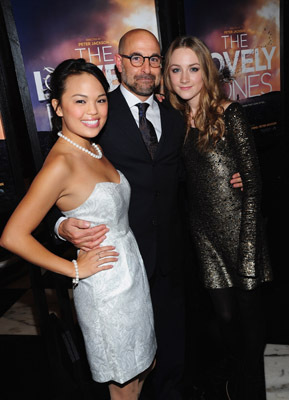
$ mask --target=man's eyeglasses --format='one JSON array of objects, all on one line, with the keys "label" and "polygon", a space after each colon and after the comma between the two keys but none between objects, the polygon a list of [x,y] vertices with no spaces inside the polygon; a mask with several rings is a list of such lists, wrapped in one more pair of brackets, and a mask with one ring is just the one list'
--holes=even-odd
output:
[{"label": "man's eyeglasses", "polygon": [[163,57],[159,55],[145,56],[143,56],[138,54],[134,54],[130,56],[126,55],[120,54],[120,56],[126,58],[130,60],[132,66],[137,67],[139,67],[143,65],[146,58],[149,60],[149,63],[151,67],[156,68],[161,66],[162,61]]}]

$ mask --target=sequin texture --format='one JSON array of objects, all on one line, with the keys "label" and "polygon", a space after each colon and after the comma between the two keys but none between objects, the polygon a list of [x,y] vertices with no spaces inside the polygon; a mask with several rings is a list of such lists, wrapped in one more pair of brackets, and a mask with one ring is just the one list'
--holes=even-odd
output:
[{"label": "sequin texture", "polygon": [[[254,145],[254,138],[244,114],[242,107],[239,103],[231,103],[224,113],[226,131],[223,139],[219,141],[213,151],[202,153],[197,149],[198,130],[194,127],[190,131],[183,148],[183,157],[186,167],[190,214],[190,226],[199,260],[201,276],[205,287],[213,289],[219,288],[236,287],[247,290],[253,289],[262,283],[273,279],[264,234],[262,216],[260,211],[261,185],[257,154]],[[243,183],[243,191],[233,188],[230,183],[231,177],[236,172],[240,172]]]}]

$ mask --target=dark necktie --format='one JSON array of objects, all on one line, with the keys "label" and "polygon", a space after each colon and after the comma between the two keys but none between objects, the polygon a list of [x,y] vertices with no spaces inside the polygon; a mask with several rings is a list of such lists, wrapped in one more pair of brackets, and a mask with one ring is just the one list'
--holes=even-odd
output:
[{"label": "dark necktie", "polygon": [[149,105],[148,103],[139,103],[135,105],[139,108],[139,128],[142,134],[143,139],[150,154],[152,159],[153,159],[157,148],[158,142],[155,130],[152,124],[146,117],[146,112]]}]

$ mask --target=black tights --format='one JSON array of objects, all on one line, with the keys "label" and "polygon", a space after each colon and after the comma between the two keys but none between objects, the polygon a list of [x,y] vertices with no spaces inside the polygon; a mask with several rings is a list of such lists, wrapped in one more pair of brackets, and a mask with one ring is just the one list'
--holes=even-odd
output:
[{"label": "black tights", "polygon": [[265,341],[265,326],[263,318],[263,313],[261,305],[261,297],[260,288],[247,291],[235,288],[227,288],[225,289],[210,289],[209,291],[220,328],[226,355],[230,355],[237,359],[241,360],[242,370],[246,371],[246,375],[253,377],[262,374],[262,364]]}]

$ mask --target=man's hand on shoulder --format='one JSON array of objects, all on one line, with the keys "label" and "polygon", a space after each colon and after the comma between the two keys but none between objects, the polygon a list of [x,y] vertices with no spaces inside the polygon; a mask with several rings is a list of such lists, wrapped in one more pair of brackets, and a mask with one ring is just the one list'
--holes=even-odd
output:
[{"label": "man's hand on shoulder", "polygon": [[156,93],[155,96],[160,103],[163,102],[164,98],[165,100],[165,95],[162,93]]}]

